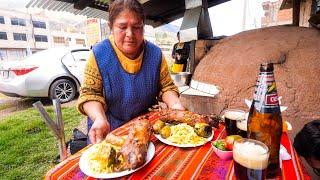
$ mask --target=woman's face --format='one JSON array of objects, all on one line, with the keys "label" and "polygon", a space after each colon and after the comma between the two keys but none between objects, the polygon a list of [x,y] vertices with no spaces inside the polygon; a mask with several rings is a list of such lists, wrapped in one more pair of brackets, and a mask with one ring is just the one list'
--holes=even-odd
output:
[{"label": "woman's face", "polygon": [[129,10],[125,10],[119,14],[114,21],[112,27],[112,32],[114,37],[115,43],[117,46],[121,51],[125,55],[130,58],[133,59],[137,58],[141,52],[142,48],[144,30],[144,26],[143,21],[135,12]]},{"label": "woman's face", "polygon": [[305,158],[308,163],[313,169],[313,171],[314,171],[316,175],[320,176],[320,161],[318,160],[314,157],[307,157],[309,158]]}]

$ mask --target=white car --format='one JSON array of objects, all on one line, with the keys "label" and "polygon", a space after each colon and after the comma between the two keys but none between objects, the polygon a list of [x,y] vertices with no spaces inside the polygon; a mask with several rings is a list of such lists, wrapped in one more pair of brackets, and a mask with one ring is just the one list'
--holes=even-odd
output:
[{"label": "white car", "polygon": [[85,65],[89,55],[89,49],[83,48],[57,47],[56,48],[52,48],[38,52],[30,56],[23,60],[17,61],[12,61],[0,62],[0,92],[8,96],[17,97],[21,96],[24,97],[48,97],[52,99],[59,99],[61,103],[64,103],[73,100],[79,90],[83,77]]}]

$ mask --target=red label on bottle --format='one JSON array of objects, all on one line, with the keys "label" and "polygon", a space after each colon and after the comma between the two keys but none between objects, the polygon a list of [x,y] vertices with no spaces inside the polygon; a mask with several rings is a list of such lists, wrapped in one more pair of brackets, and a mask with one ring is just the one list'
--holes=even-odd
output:
[{"label": "red label on bottle", "polygon": [[265,105],[268,106],[274,106],[278,105],[278,98],[277,94],[267,94],[266,97],[266,101]]},{"label": "red label on bottle", "polygon": [[264,112],[273,111],[274,108],[279,108],[279,103],[277,93],[276,85],[275,83],[273,74],[265,73],[260,73],[259,77],[256,83],[256,85],[254,97],[254,106],[258,112]]}]

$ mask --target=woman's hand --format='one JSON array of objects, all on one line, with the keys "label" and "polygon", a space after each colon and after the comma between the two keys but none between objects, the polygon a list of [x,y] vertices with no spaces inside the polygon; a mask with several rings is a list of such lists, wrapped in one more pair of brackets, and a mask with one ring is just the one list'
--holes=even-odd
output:
[{"label": "woman's hand", "polygon": [[103,106],[100,102],[96,101],[88,101],[83,104],[83,109],[85,113],[86,113],[88,117],[93,120],[93,124],[88,134],[91,143],[95,144],[101,142],[108,133],[109,133],[110,129],[110,125],[105,114],[105,111]]},{"label": "woman's hand", "polygon": [[184,108],[180,101],[178,95],[175,91],[167,91],[163,93],[162,98],[163,101],[167,106],[168,107],[172,109],[182,110],[186,110],[185,106]]},{"label": "woman's hand", "polygon": [[175,103],[169,108],[173,109],[182,110],[186,110],[186,108],[182,106],[183,105],[179,102]]},{"label": "woman's hand", "polygon": [[92,144],[100,143],[105,137],[109,132],[110,130],[110,126],[107,120],[101,119],[97,119],[95,120],[94,120],[93,124],[88,134],[90,140]]}]

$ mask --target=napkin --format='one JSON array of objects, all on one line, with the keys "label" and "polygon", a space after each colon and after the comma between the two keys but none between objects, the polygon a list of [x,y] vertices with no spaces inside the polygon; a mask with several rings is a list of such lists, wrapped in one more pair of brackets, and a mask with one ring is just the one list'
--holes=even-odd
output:
[{"label": "napkin", "polygon": [[286,148],[281,144],[280,147],[280,159],[283,160],[290,160],[291,158],[291,157]]}]

